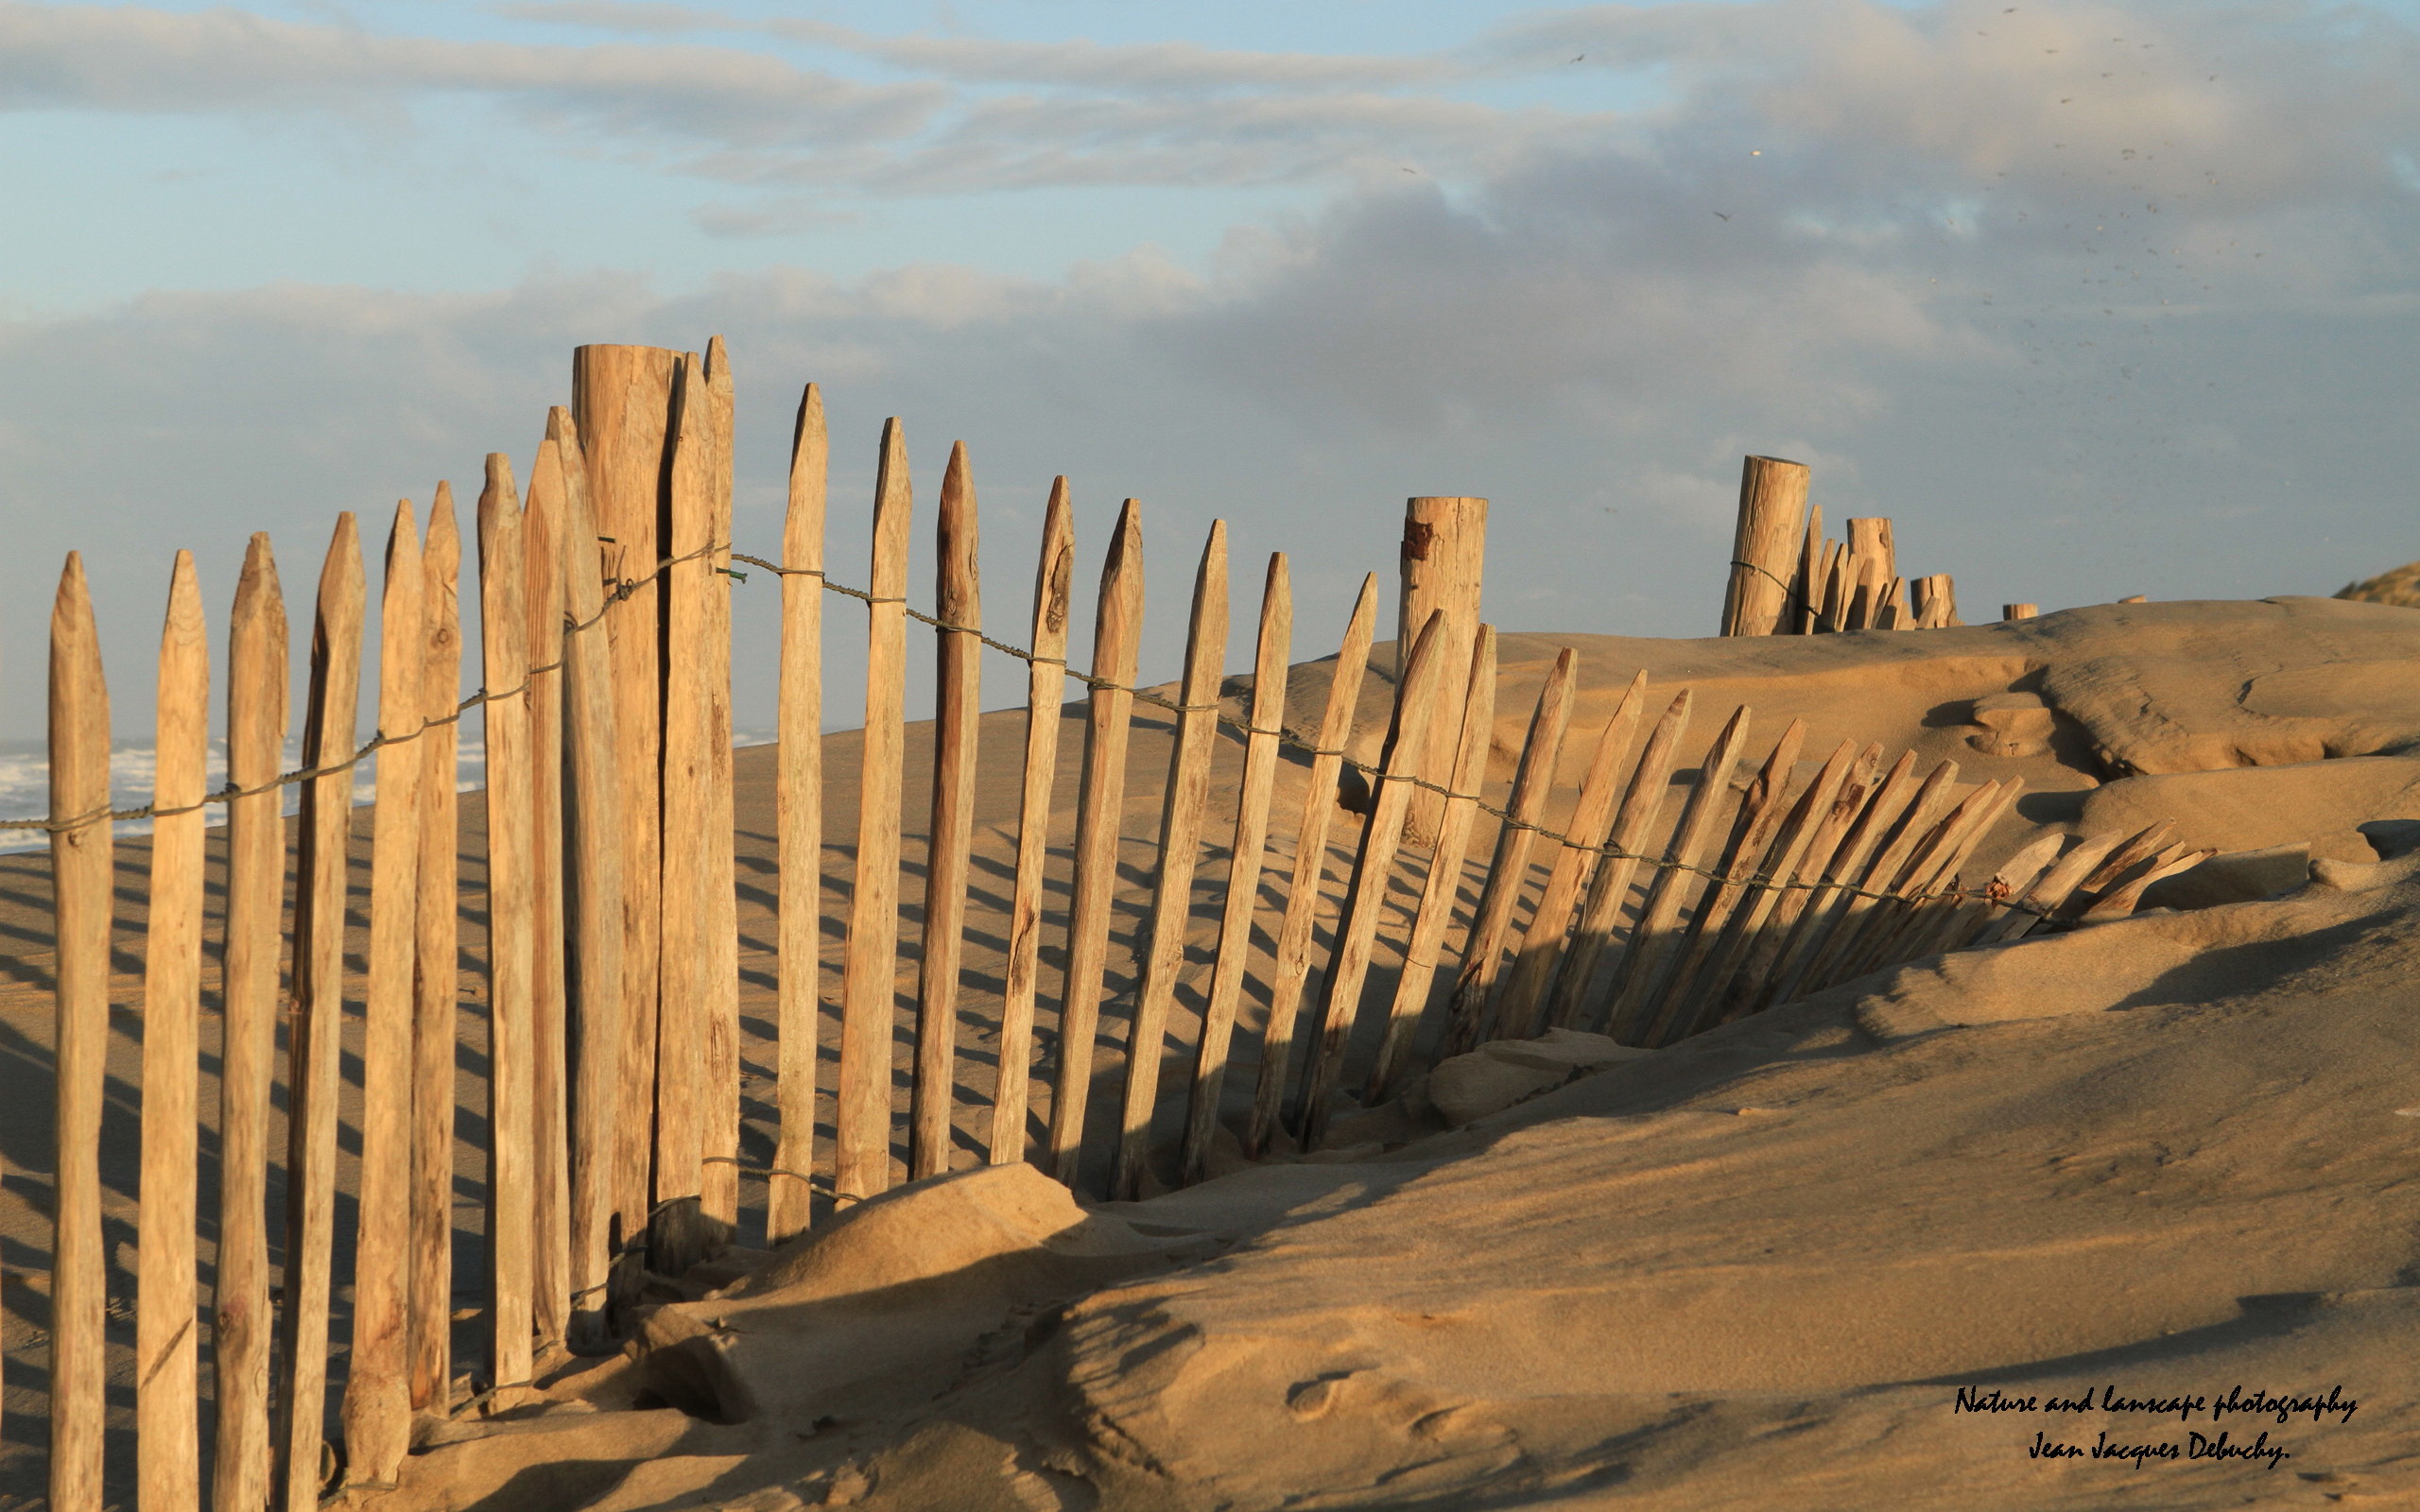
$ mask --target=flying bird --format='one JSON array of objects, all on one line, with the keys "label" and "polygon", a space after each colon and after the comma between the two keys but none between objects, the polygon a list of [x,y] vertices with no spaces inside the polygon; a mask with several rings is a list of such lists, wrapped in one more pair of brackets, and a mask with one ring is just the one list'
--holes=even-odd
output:
[{"label": "flying bird", "polygon": [[1718,218],[1727,222],[1731,217],[1730,215],[1720,212],[1712,212]]},{"label": "flying bird", "polygon": [[1575,57],[1568,61],[1576,63],[1585,60],[1586,54],[1583,53]]}]

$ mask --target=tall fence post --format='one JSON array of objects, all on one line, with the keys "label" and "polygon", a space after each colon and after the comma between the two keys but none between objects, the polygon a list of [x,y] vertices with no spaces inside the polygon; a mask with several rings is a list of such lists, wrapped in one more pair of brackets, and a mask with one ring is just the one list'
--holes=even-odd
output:
[{"label": "tall fence post", "polygon": [[611,576],[635,586],[604,622],[612,657],[622,846],[623,977],[621,1082],[615,1120],[614,1242],[626,1243],[644,1228],[648,1211],[661,941],[661,592],[654,573],[660,555],[664,480],[677,352],[651,347],[592,345],[575,350],[572,409],[587,471],[588,498]]},{"label": "tall fence post", "polygon": [[198,1041],[203,905],[203,799],[210,682],[204,617],[191,553],[180,550],[175,558],[158,665],[153,833],[144,997],[138,1247],[137,1389],[139,1505],[145,1512],[182,1512],[199,1504],[196,1228]]},{"label": "tall fence post", "polygon": [[[1394,665],[1399,680],[1408,669],[1413,640],[1434,612],[1444,612],[1438,694],[1442,708],[1460,711],[1466,701],[1472,648],[1480,620],[1488,501],[1484,497],[1416,496],[1409,498],[1399,556],[1399,597]],[[1444,786],[1455,764],[1459,720],[1433,719],[1412,771],[1418,779]],[[1440,837],[1444,799],[1439,793],[1414,788],[1403,835],[1406,843],[1431,849]]]},{"label": "tall fence post", "polygon": [[735,783],[731,677],[734,387],[725,343],[719,335],[708,342],[704,364],[710,554],[703,599],[704,624],[699,652],[705,687],[706,742],[709,771],[702,855],[707,943],[703,1009],[707,1020],[706,1060],[709,1087],[703,1108],[701,1194],[704,1215],[726,1238],[735,1232],[738,1217],[741,1084]]},{"label": "tall fence post", "polygon": [[[349,1483],[392,1484],[409,1446],[411,1415],[408,1348],[413,994],[412,966],[417,909],[418,809],[423,753],[409,743],[383,747],[376,757],[377,799],[373,814],[369,968],[364,986],[363,1093],[352,1342],[342,1407]],[[424,572],[416,524],[408,501],[398,504],[386,551],[380,623],[378,734],[405,742],[422,726]]]},{"label": "tall fence post", "polygon": [[1753,455],[1744,459],[1734,546],[1720,633],[1725,636],[1774,634],[1780,629],[1789,599],[1789,585],[1801,557],[1809,470],[1802,463]]},{"label": "tall fence post", "polygon": [[828,438],[820,389],[810,383],[804,389],[795,421],[783,539],[778,704],[777,793],[778,865],[777,1144],[768,1184],[767,1243],[778,1246],[809,1228],[815,1145],[815,1086],[821,1017],[822,834],[821,632]]},{"label": "tall fence post", "polygon": [[104,1429],[107,1416],[105,1361],[106,1263],[103,1244],[99,1149],[109,1022],[108,988],[112,890],[112,834],[109,819],[110,720],[97,636],[80,556],[72,552],[66,559],[51,619],[48,730],[51,823],[86,820],[51,831],[56,954],[55,1187],[52,1257],[49,1505],[60,1512],[98,1512],[102,1504]]},{"label": "tall fence post", "polygon": [[[341,991],[353,770],[342,767],[308,782],[303,790],[293,950],[296,1011],[290,1022],[287,1227],[280,1334],[285,1365],[282,1508],[286,1512],[310,1512],[321,1490],[340,1074]],[[354,516],[344,512],[338,521],[321,576],[315,617],[309,709],[302,755],[306,768],[346,763],[354,746],[365,585]]]},{"label": "tall fence post", "polygon": [[[216,1430],[213,1452],[214,1503],[227,1512],[263,1512],[269,1503],[271,1479],[270,1349],[273,1326],[268,1252],[267,1179],[285,868],[280,789],[229,800],[226,910],[222,971],[222,1051],[218,1248],[213,1305]],[[268,537],[255,533],[249,544],[232,611],[227,692],[227,776],[230,786],[246,791],[275,782],[288,723],[287,624]]]},{"label": "tall fence post", "polygon": [[520,525],[527,637],[531,813],[533,1177],[532,1214],[533,1329],[537,1337],[557,1348],[566,1336],[569,1324],[566,919],[564,904],[563,626],[562,542],[565,485],[563,454],[557,440],[542,437],[533,460]]},{"label": "tall fence post", "polygon": [[909,1132],[909,1176],[912,1180],[941,1174],[948,1168],[955,1080],[956,1024],[977,785],[981,666],[977,502],[962,441],[952,445],[937,511],[937,617],[952,627],[936,631],[937,679],[933,766]]},{"label": "tall fence post", "polygon": [[424,645],[421,715],[429,727],[417,745],[423,765],[419,822],[414,979],[408,1352],[412,1408],[419,1413],[442,1413],[449,1404],[452,1357],[454,1179],[459,972],[458,961],[459,840],[458,781],[462,647],[458,598],[460,543],[450,484],[437,484],[422,554]]}]

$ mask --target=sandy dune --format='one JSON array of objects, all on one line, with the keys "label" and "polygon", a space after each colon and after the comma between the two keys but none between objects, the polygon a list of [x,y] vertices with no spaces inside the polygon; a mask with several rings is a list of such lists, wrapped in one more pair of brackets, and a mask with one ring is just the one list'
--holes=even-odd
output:
[{"label": "sandy dune", "polygon": [[[2022,775],[2028,795],[1975,859],[1987,866],[2050,824],[2095,833],[2173,816],[2182,839],[2233,852],[2293,847],[2283,896],[2169,912],[1887,971],[1445,1130],[1423,1101],[1340,1119],[1328,1151],[1132,1204],[1087,1206],[1022,1165],[979,1171],[1019,713],[987,716],[983,847],[962,1040],[959,1174],[854,1210],[718,1294],[655,1312],[623,1357],[567,1365],[548,1400],[510,1418],[450,1425],[381,1505],[418,1508],[983,1508],[1569,1505],[2064,1508],[2420,1503],[2420,1228],[2419,859],[2395,860],[2420,829],[2420,612],[2369,603],[2289,601],[2111,606],[1964,630],[1721,641],[1507,635],[1494,779],[1498,793],[1553,651],[1578,646],[1585,683],[1565,781],[1632,672],[1698,690],[1692,765],[1735,703],[1754,705],[1758,755],[1791,717],[1807,719],[1810,765],[1844,738],[1960,760],[1966,782]],[[9,1399],[0,1493],[39,1493],[39,1287],[46,1246],[47,892],[38,860],[0,862],[9,980],[0,1003],[18,1095],[0,1108]],[[769,1154],[770,762],[740,753],[742,928],[751,1154]],[[1167,735],[1146,721],[1135,746],[1115,992],[1129,989]],[[2220,1398],[2236,1388],[2337,1396],[2336,1412],[2129,1411],[2101,1398]],[[2292,1458],[2035,1457],[2035,1443],[2188,1446],[2219,1435]],[[845,887],[855,736],[833,736],[826,887]],[[113,1221],[130,1220],[133,1123],[121,1100],[106,1134]],[[464,1147],[461,1299],[476,1299],[476,1165]],[[1185,1004],[1197,1005],[1221,868],[1199,888]],[[482,1104],[475,971],[467,969],[463,1103]],[[141,849],[127,847],[125,969],[138,963]],[[1311,724],[1326,668],[1298,668],[1288,722]],[[121,1012],[115,1070],[130,1098],[140,1015]],[[1123,1001],[1110,1005],[1100,1076],[1122,1077]],[[1957,1411],[1959,1388],[2034,1404],[2033,1410]],[[1071,803],[1079,741],[1069,725],[1058,800]],[[1231,804],[1238,753],[1227,747],[1213,799]],[[2088,1389],[2088,1411],[2042,1406]]]}]

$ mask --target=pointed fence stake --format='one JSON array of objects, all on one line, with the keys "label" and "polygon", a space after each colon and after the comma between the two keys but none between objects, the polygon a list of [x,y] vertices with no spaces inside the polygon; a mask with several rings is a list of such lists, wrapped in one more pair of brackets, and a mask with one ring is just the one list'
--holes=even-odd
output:
[{"label": "pointed fence stake", "polygon": [[934,764],[918,998],[916,1050],[909,1131],[909,1174],[912,1180],[942,1174],[948,1170],[956,1073],[956,1031],[976,795],[981,666],[977,503],[962,442],[954,443],[941,491],[937,521],[937,618],[968,628],[938,630]]},{"label": "pointed fence stake", "polygon": [[778,1247],[809,1228],[815,1151],[816,1080],[821,1009],[822,782],[821,679],[824,538],[829,446],[821,396],[816,384],[804,388],[794,425],[783,540],[777,752],[778,898],[777,1143],[768,1192],[768,1245]]},{"label": "pointed fence stake", "polygon": [[412,1140],[407,1343],[411,1401],[415,1413],[444,1413],[452,1382],[453,1274],[458,993],[458,717],[462,653],[458,596],[460,544],[450,485],[437,484],[422,552],[424,635],[420,716],[428,727],[416,745],[421,762],[413,964]]}]

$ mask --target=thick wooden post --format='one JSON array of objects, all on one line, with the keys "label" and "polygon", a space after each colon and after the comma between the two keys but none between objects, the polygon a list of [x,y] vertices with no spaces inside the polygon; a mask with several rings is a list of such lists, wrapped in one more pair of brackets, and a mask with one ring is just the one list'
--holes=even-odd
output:
[{"label": "thick wooden post", "polygon": [[[270,1350],[273,1325],[268,1253],[267,1177],[285,869],[280,790],[272,787],[228,802],[228,872],[224,946],[219,1212],[214,1341],[216,1430],[214,1450],[214,1505],[221,1512],[266,1512],[271,1491]],[[250,541],[231,618],[227,713],[228,782],[239,792],[275,782],[287,727],[287,625],[268,538],[257,533]]]},{"label": "thick wooden post", "polygon": [[377,797],[373,815],[369,971],[364,984],[363,1098],[352,1344],[342,1411],[350,1484],[392,1484],[409,1447],[411,1414],[407,1337],[412,1099],[413,959],[417,907],[419,790],[424,761],[410,738],[421,729],[424,695],[421,658],[425,644],[424,567],[415,519],[407,500],[397,507],[386,553],[381,607],[378,724],[380,735],[407,743],[386,746],[376,755]]},{"label": "thick wooden post", "polygon": [[520,508],[509,460],[503,454],[490,454],[478,517],[482,679],[490,699],[481,708],[487,765],[489,1050],[487,1241],[489,1269],[487,1305],[490,1383],[500,1403],[511,1403],[530,1378],[532,1363],[534,1054],[531,1020],[533,945],[530,751]]},{"label": "thick wooden post", "polygon": [[2003,608],[2003,621],[2016,621],[2038,617],[2040,612],[2038,605],[2031,603],[2004,603]]},{"label": "thick wooden post", "polygon": [[1324,1139],[1330,1103],[1342,1076],[1345,1057],[1375,942],[1378,919],[1392,878],[1412,787],[1409,781],[1426,745],[1426,730],[1440,703],[1443,611],[1438,610],[1420,632],[1403,677],[1392,731],[1338,928],[1336,945],[1323,976],[1320,1017],[1300,1096],[1301,1146],[1315,1151]]},{"label": "thick wooden post", "polygon": [[1897,575],[1893,522],[1887,517],[1848,518],[1846,524],[1848,548],[1863,562],[1873,564],[1870,570],[1872,578],[1885,584]]},{"label": "thick wooden post", "polygon": [[637,1235],[648,1217],[661,940],[662,595],[656,576],[673,385],[679,353],[665,349],[631,346],[582,346],[574,354],[573,410],[588,474],[588,497],[610,576],[633,587],[604,621],[612,657],[620,797],[624,980],[620,1099],[615,1117],[617,1245]]},{"label": "thick wooden post", "polygon": [[900,829],[904,751],[905,602],[912,496],[903,433],[896,418],[885,421],[876,485],[869,613],[869,662],[860,777],[859,823],[843,985],[844,1003],[836,1117],[835,1197],[850,1202],[879,1194],[890,1185],[891,1066],[897,962]]},{"label": "thick wooden post", "polygon": [[1112,1197],[1133,1201],[1143,1194],[1153,1113],[1157,1105],[1166,1027],[1190,924],[1192,888],[1208,794],[1209,770],[1217,730],[1219,685],[1230,625],[1225,522],[1214,521],[1197,571],[1183,677],[1164,805],[1155,884],[1141,985],[1131,1027],[1119,1139],[1111,1183]]},{"label": "thick wooden post", "polygon": [[155,751],[155,803],[146,955],[141,1103],[142,1162],[138,1236],[137,1398],[138,1506],[145,1512],[185,1512],[199,1505],[196,1228],[198,1035],[203,896],[203,792],[208,736],[209,665],[203,612],[190,552],[176,553],[159,662]]},{"label": "thick wooden post", "polygon": [[829,439],[819,388],[808,383],[803,393],[795,421],[783,539],[778,701],[777,797],[778,862],[777,1146],[768,1191],[768,1245],[780,1246],[809,1228],[815,1130],[815,1090],[821,1009],[821,906],[822,866],[821,598]]},{"label": "thick wooden post", "polygon": [[[303,791],[293,951],[296,1009],[290,1027],[287,1227],[280,1334],[284,1361],[282,1491],[283,1512],[310,1512],[320,1492],[331,1293],[348,842],[354,772],[345,766],[307,782]],[[354,745],[365,584],[354,516],[341,513],[320,581],[302,761],[307,768],[338,765],[350,760]]]},{"label": "thick wooden post", "polygon": [[587,1350],[604,1342],[606,1284],[611,1259],[614,1163],[623,1018],[622,861],[612,665],[604,613],[601,556],[587,495],[577,429],[566,407],[550,411],[549,434],[562,462],[564,495],[560,568],[566,617],[579,628],[562,637],[565,867],[567,1087],[569,1133],[566,1263],[571,1310],[567,1325],[573,1348]]},{"label": "thick wooden post", "polygon": [[1026,739],[994,1112],[987,1155],[990,1164],[1011,1164],[1026,1158],[1045,871],[1065,673],[1064,661],[1074,567],[1072,512],[1065,477],[1055,477],[1046,503],[1033,601]]},{"label": "thick wooden post", "polygon": [[1068,958],[1059,1019],[1059,1043],[1048,1139],[1051,1174],[1073,1187],[1080,1163],[1108,942],[1122,815],[1126,759],[1143,608],[1143,570],[1138,503],[1129,498],[1123,506],[1105,558],[1098,605],[1092,676],[1113,685],[1090,690],[1075,845],[1074,888],[1068,925]]},{"label": "thick wooden post", "polygon": [[909,1177],[938,1176],[948,1169],[955,1078],[956,1024],[976,793],[981,669],[979,568],[977,499],[962,442],[954,443],[941,491],[937,522],[937,618],[966,628],[938,630],[934,758],[918,1001],[916,1057],[911,1096]]},{"label": "thick wooden post", "polygon": [[454,1152],[458,1002],[458,800],[457,793],[462,648],[458,599],[460,544],[449,483],[436,486],[423,553],[424,596],[421,717],[430,726],[417,744],[422,764],[414,975],[409,1293],[410,1400],[416,1413],[442,1413],[450,1403],[453,1289]]},{"label": "thick wooden post", "polygon": [[705,557],[711,539],[708,404],[701,362],[694,352],[683,357],[675,391],[676,423],[670,476],[670,534],[663,552],[671,562],[664,580],[667,642],[663,718],[661,939],[654,1102],[654,1168],[648,1238],[648,1269],[676,1277],[704,1258],[719,1238],[705,1224],[701,1196],[709,1021],[705,999],[710,988],[707,868],[708,787],[712,779],[704,642],[709,624],[705,602],[717,576]]},{"label": "thick wooden post", "polygon": [[48,728],[50,812],[51,831],[56,954],[55,1195],[52,1254],[49,1505],[60,1512],[98,1512],[102,1505],[106,1385],[106,1279],[99,1148],[108,1032],[112,850],[109,782],[110,721],[97,637],[80,558],[72,552],[66,560],[51,620]]},{"label": "thick wooden post", "polygon": [[532,1029],[533,1143],[532,1204],[533,1328],[538,1339],[558,1347],[568,1333],[570,1296],[568,1243],[567,979],[563,811],[563,612],[562,549],[566,460],[558,440],[541,439],[531,471],[521,524],[527,644],[531,783]]},{"label": "thick wooden post", "polygon": [[[1471,653],[1480,619],[1488,499],[1452,496],[1415,496],[1409,499],[1399,556],[1399,599],[1394,666],[1399,679],[1406,674],[1413,639],[1434,612],[1445,612],[1438,696],[1443,708],[1460,711],[1466,701]],[[1431,719],[1426,746],[1414,754],[1416,777],[1444,786],[1455,764],[1459,720]],[[1405,830],[1406,843],[1432,848],[1439,837],[1444,800],[1439,794],[1414,788]]]},{"label": "thick wooden post", "polygon": [[1269,1013],[1263,1032],[1253,1109],[1242,1145],[1247,1158],[1258,1160],[1280,1126],[1298,1010],[1308,977],[1314,928],[1321,904],[1329,833],[1337,808],[1337,784],[1374,639],[1376,576],[1366,576],[1348,622],[1336,661],[1298,817],[1291,881],[1277,942]]},{"label": "thick wooden post", "polygon": [[1752,455],[1745,458],[1733,552],[1720,633],[1726,636],[1773,634],[1779,630],[1789,598],[1789,582],[1800,564],[1809,472],[1804,464]]},{"label": "thick wooden post", "polygon": [[1185,1131],[1180,1156],[1180,1185],[1203,1179],[1217,1125],[1232,1037],[1251,951],[1251,936],[1266,850],[1269,814],[1276,777],[1288,668],[1292,609],[1288,558],[1275,552],[1269,562],[1257,636],[1249,736],[1226,879],[1220,932],[1201,1037],[1197,1043]]}]

